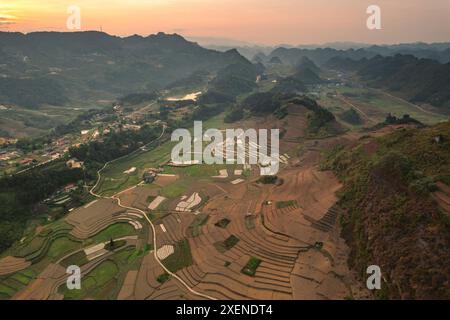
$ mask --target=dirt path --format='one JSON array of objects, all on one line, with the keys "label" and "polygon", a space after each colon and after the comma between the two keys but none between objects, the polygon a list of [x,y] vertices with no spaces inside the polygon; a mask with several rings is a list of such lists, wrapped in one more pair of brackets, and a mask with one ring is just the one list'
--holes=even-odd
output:
[{"label": "dirt path", "polygon": [[358,111],[366,120],[370,122],[374,122],[369,116],[358,107],[343,97],[344,96],[338,95],[338,99],[352,107]]},{"label": "dirt path", "polygon": [[140,109],[135,111],[131,113],[130,117],[132,117],[138,114],[139,115],[144,115],[147,110],[148,109],[150,108],[158,102],[153,102],[149,104]]},{"label": "dirt path", "polygon": [[435,113],[431,111],[426,110],[419,106],[401,98],[393,95],[387,92],[377,89],[372,89],[374,90],[389,97],[413,107],[421,111],[430,115],[437,116],[442,116],[442,115]]}]

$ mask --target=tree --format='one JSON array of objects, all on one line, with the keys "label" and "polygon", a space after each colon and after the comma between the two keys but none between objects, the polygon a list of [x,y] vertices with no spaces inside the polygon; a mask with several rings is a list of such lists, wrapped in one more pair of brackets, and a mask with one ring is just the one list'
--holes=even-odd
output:
[{"label": "tree", "polygon": [[113,238],[110,238],[110,241],[108,247],[109,250],[114,250],[115,244],[115,242]]}]

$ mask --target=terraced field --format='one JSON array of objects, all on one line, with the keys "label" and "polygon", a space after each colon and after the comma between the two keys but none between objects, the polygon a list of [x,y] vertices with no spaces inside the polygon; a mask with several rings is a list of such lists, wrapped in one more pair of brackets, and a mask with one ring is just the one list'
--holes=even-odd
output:
[{"label": "terraced field", "polygon": [[[165,214],[150,213],[154,218],[156,237],[155,248],[170,246],[177,248],[183,242],[183,253],[175,249],[172,259],[168,258],[161,262],[177,275],[176,279],[167,274],[150,254],[145,257],[139,271],[128,274],[126,283],[122,288],[121,299],[186,299],[201,298],[188,291],[186,287],[215,299],[340,299],[366,296],[365,292],[352,277],[346,265],[347,248],[339,235],[339,229],[336,223],[339,212],[333,206],[336,201],[335,193],[341,186],[331,173],[319,171],[316,167],[321,148],[333,142],[324,141],[323,146],[315,144],[298,159],[293,159],[292,164],[286,165],[280,174],[284,182],[281,186],[257,184],[258,172],[257,167],[243,184],[231,185],[231,179],[211,179],[200,175],[196,181],[188,179],[197,173],[197,168],[190,167],[170,169],[166,171],[181,177],[177,181],[156,191],[155,195],[162,194],[168,198]],[[178,202],[193,192],[207,193],[208,200],[196,213],[170,211]]]},{"label": "terraced field", "polygon": [[[279,184],[259,184],[259,168],[254,166],[243,174],[243,166],[205,166],[171,167],[165,163],[172,145],[167,142],[150,152],[124,158],[106,167],[93,194],[97,199],[71,212],[63,221],[40,230],[34,236],[24,239],[14,252],[14,259],[5,260],[3,270],[13,272],[0,276],[0,297],[18,299],[342,299],[352,297],[368,297],[347,268],[348,249],[340,237],[337,222],[340,212],[335,205],[337,199],[335,194],[341,186],[332,173],[320,171],[318,165],[322,151],[337,143],[350,142],[355,138],[350,134],[344,137],[307,141],[304,134],[305,122],[300,127],[298,121],[304,119],[303,110],[290,106],[292,114],[283,120],[261,119],[246,124],[263,128],[268,122],[279,121],[287,130],[281,143],[281,153],[290,155],[282,165],[278,176]],[[82,290],[68,290],[65,284],[67,278],[66,267],[72,264],[79,265],[82,275]],[[141,173],[145,168],[161,166],[165,170],[161,180],[148,185],[141,184]],[[195,194],[202,199],[192,209],[179,211],[175,210]],[[150,204],[158,197],[165,198],[156,208],[149,209]],[[136,171],[128,174],[123,173],[134,166]],[[159,259],[157,252],[162,247],[164,252]],[[220,170],[226,170],[227,178],[221,176]],[[237,184],[232,183],[237,179],[243,179]],[[118,247],[110,244],[121,243]]]}]

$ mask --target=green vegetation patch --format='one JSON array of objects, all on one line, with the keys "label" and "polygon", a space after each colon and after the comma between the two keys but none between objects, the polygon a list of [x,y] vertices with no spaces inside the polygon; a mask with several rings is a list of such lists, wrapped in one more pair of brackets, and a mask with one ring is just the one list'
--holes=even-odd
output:
[{"label": "green vegetation patch", "polygon": [[191,179],[181,179],[161,189],[161,195],[167,198],[171,199],[179,197],[186,193],[190,186],[192,182]]},{"label": "green vegetation patch", "polygon": [[166,272],[158,276],[156,280],[160,283],[162,284],[166,282],[170,279],[170,275]]},{"label": "green vegetation patch", "polygon": [[80,266],[80,267],[88,263],[87,257],[84,251],[80,251],[68,257],[61,261],[61,265],[66,268],[69,266],[74,265]]},{"label": "green vegetation patch", "polygon": [[206,224],[209,219],[209,215],[202,213],[201,213],[196,216],[195,217],[193,221],[189,226],[187,230],[188,235],[192,237],[196,237],[200,235],[201,229],[202,226],[206,225]]},{"label": "green vegetation patch", "polygon": [[124,223],[120,222],[121,223],[116,223],[112,225],[111,225],[93,237],[94,241],[98,243],[102,243],[105,242],[110,241],[111,238],[116,239],[136,234],[136,230],[128,223]]},{"label": "green vegetation patch", "polygon": [[[102,174],[103,179],[97,189],[99,194],[113,194],[120,190],[123,190],[140,182],[142,173],[145,168],[153,167],[157,167],[167,162],[170,158],[170,154],[172,149],[175,144],[171,142],[167,142],[147,152],[137,152],[133,155],[127,156],[109,165]],[[137,169],[135,173],[130,175],[126,175],[122,173],[132,167],[136,167]]]},{"label": "green vegetation patch", "polygon": [[361,125],[363,122],[358,112],[353,108],[350,109],[345,111],[338,117],[344,121],[352,125]]},{"label": "green vegetation patch", "polygon": [[69,253],[81,247],[81,242],[77,242],[70,239],[66,237],[62,237],[57,239],[53,241],[47,253],[47,256],[54,259],[60,258]]},{"label": "green vegetation patch", "polygon": [[193,165],[182,167],[175,167],[167,166],[164,168],[164,172],[170,174],[175,174],[179,175],[183,177],[200,178],[209,178],[218,175],[219,170],[227,168],[223,165],[217,165],[213,164],[209,165],[202,164],[204,165]]},{"label": "green vegetation patch", "polygon": [[[102,262],[93,270],[82,278],[81,290],[68,290],[65,284],[61,285],[58,290],[61,293],[65,295],[65,299],[94,299],[98,300],[115,299],[121,287],[126,274],[131,270],[136,270],[139,268],[139,264],[129,260],[129,257],[135,252],[135,248],[131,247],[126,247],[126,248],[116,251],[107,260]],[[82,255],[79,259],[86,259]],[[74,257],[71,258],[75,261]]]},{"label": "green vegetation patch", "polygon": [[287,201],[280,201],[276,203],[276,205],[277,209],[281,209],[289,207],[297,207],[297,201],[295,200],[291,200]]},{"label": "green vegetation patch", "polygon": [[[126,257],[128,263],[133,263],[143,257],[147,255],[148,253],[154,249],[154,248],[153,244],[145,244],[144,248],[142,249],[130,249],[131,254],[128,254]],[[122,253],[123,252],[119,253],[122,254]],[[124,250],[127,251],[129,250]]]},{"label": "green vegetation patch", "polygon": [[258,181],[259,183],[266,184],[276,184],[278,180],[278,177],[276,176],[262,176]]},{"label": "green vegetation patch", "polygon": [[176,243],[174,249],[174,254],[161,261],[167,269],[174,273],[180,270],[193,264],[193,260],[188,240],[184,239]]},{"label": "green vegetation patch", "polygon": [[110,242],[109,242],[105,245],[105,249],[109,251],[113,251],[118,249],[126,245],[127,243],[127,241],[125,240],[112,240],[111,238]]},{"label": "green vegetation patch", "polygon": [[18,272],[11,276],[11,278],[17,281],[26,286],[27,285],[30,283],[33,278],[34,277],[30,277],[24,273]]},{"label": "green vegetation patch", "polygon": [[324,245],[324,243],[322,242],[315,242],[314,247],[314,248],[318,250],[322,250],[322,249]]},{"label": "green vegetation patch", "polygon": [[119,270],[117,266],[114,262],[110,261],[105,261],[91,272],[89,275],[95,279],[97,284],[100,286],[106,284],[109,280],[113,279],[118,272]]},{"label": "green vegetation patch", "polygon": [[43,259],[48,257],[54,260],[61,257],[65,254],[80,247],[82,243],[69,236],[70,227],[69,229],[65,223],[53,223],[50,228],[46,229],[41,233],[35,236],[26,237],[23,242],[12,248],[12,255],[19,257],[23,257],[32,262],[36,263]]},{"label": "green vegetation patch", "polygon": [[26,287],[34,278],[36,273],[31,270],[30,268],[23,270],[7,276],[0,277],[0,300],[9,299],[20,290]]},{"label": "green vegetation patch", "polygon": [[119,267],[112,261],[108,260],[103,262],[99,265],[86,276],[82,278],[81,283],[81,290],[69,290],[65,284],[59,288],[61,294],[63,294],[65,299],[70,300],[79,300],[91,297],[95,297],[98,291],[105,287],[110,283],[116,284],[115,279],[119,272]]},{"label": "green vegetation patch", "polygon": [[10,287],[3,284],[0,284],[0,294],[4,295],[8,297],[12,297],[16,292],[16,290]]},{"label": "green vegetation patch", "polygon": [[241,271],[243,273],[249,276],[255,276],[257,268],[258,268],[262,261],[262,260],[259,259],[255,257],[251,257],[247,263]]},{"label": "green vegetation patch", "polygon": [[222,219],[215,224],[215,226],[225,229],[231,222],[232,221],[226,218],[225,218],[223,219]]},{"label": "green vegetation patch", "polygon": [[221,253],[223,253],[233,248],[240,240],[239,238],[233,235],[232,235],[223,241],[221,241],[214,243],[214,247]]},{"label": "green vegetation patch", "polygon": [[254,229],[255,228],[256,218],[255,216],[248,216],[246,217],[245,218],[245,224],[247,229],[250,230]]}]

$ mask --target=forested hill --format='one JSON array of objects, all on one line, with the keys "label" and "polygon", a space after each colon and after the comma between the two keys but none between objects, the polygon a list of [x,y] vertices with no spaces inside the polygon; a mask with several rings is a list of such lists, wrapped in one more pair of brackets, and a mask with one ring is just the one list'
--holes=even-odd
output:
[{"label": "forested hill", "polygon": [[412,55],[418,58],[432,59],[441,63],[446,63],[450,62],[450,43],[437,43],[433,44],[417,43],[411,43],[407,44],[362,46],[343,50],[332,46],[333,45],[316,48],[291,48],[279,47],[272,51],[267,57],[259,55],[259,59],[270,61],[273,57],[279,59],[284,63],[294,65],[303,57],[307,57],[320,66],[327,62],[330,58],[337,57],[354,59],[358,60],[364,58],[369,59],[378,55],[386,56],[394,56],[398,54],[407,55]]},{"label": "forested hill", "polygon": [[339,204],[345,211],[341,218],[342,234],[351,248],[348,264],[362,277],[366,277],[366,267],[374,264],[380,266],[383,276],[382,289],[375,294],[380,298],[397,299],[450,299],[450,250],[450,210],[446,202],[450,189],[450,121],[433,126],[417,129],[402,129],[381,138],[363,138],[357,146],[349,147],[338,146],[328,154],[325,167],[334,171],[343,183],[343,188],[339,194]]},{"label": "forested hill", "polygon": [[442,112],[450,114],[450,63],[444,64],[428,59],[419,59],[410,55],[396,55],[392,57],[383,57],[378,55],[370,59],[363,59],[356,61],[349,59],[336,57],[327,61],[326,66],[337,70],[350,71],[355,71],[362,80],[373,86],[387,89],[414,103],[427,103],[440,108]]},{"label": "forested hill", "polygon": [[0,74],[2,75],[0,83],[0,103],[6,103],[34,107],[44,104],[62,104],[71,99],[91,97],[98,99],[120,96],[136,92],[149,92],[160,89],[176,81],[187,77],[199,71],[215,72],[231,64],[248,61],[235,50],[222,52],[206,49],[175,34],[171,35],[160,33],[146,37],[136,35],[124,38],[112,36],[99,32],[73,32],[69,33],[47,32],[39,32],[27,34],[0,32]]}]

